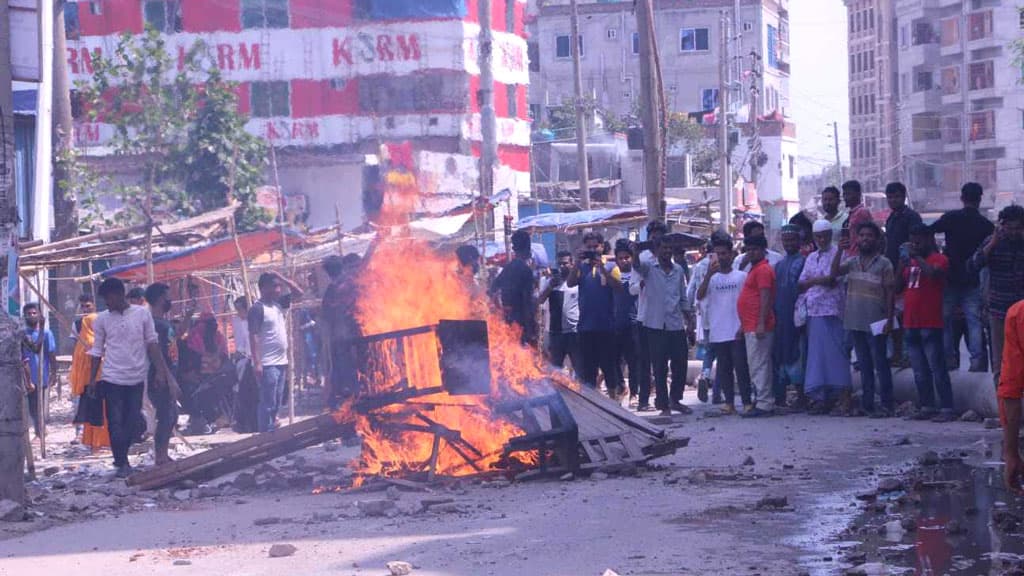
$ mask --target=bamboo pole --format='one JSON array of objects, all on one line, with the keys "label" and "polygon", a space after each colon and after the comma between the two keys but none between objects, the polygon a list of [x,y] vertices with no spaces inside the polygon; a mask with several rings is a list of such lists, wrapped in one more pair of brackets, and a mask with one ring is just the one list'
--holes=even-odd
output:
[{"label": "bamboo pole", "polygon": [[335,207],[337,230],[337,240],[339,253],[339,257],[344,255],[343,237],[344,236],[343,232],[341,211],[340,204],[335,203]]},{"label": "bamboo pole", "polygon": [[[37,416],[39,427],[40,451],[41,458],[45,460],[47,456],[46,441],[46,423],[48,412],[48,395],[45,382],[43,377],[46,358],[46,340],[44,336],[46,327],[45,322],[36,326],[39,332],[37,341],[41,342],[37,355],[37,373],[39,381],[35,383],[37,398]],[[40,288],[42,285],[42,271],[36,271],[36,282]],[[39,309],[40,321],[44,322],[43,309]],[[37,288],[33,290],[39,295],[40,299],[44,298]]]}]

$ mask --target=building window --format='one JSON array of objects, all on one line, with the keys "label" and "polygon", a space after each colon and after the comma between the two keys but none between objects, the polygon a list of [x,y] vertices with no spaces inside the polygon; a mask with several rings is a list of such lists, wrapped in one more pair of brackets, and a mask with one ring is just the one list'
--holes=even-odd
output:
[{"label": "building window", "polygon": [[684,52],[705,51],[709,51],[709,32],[707,28],[688,28],[680,30],[680,50]]},{"label": "building window", "polygon": [[969,118],[970,124],[969,128],[971,141],[987,140],[995,137],[995,116],[993,110],[971,113]]},{"label": "building window", "polygon": [[875,21],[874,16],[874,12],[873,7],[868,9],[868,25],[869,29],[874,29],[874,23]]},{"label": "building window", "polygon": [[855,62],[856,64],[856,59],[854,54],[850,54],[849,58],[850,60],[849,66],[851,73],[856,73]]},{"label": "building window", "polygon": [[541,106],[538,104],[530,104],[529,107],[530,118],[532,122],[536,122],[540,118],[541,110]]},{"label": "building window", "polygon": [[145,0],[143,8],[145,23],[161,33],[173,33],[182,32],[183,28],[182,23],[181,3],[177,0]]},{"label": "building window", "polygon": [[969,83],[970,90],[980,90],[994,87],[994,68],[993,61],[988,61],[969,63]]},{"label": "building window", "polygon": [[968,15],[968,40],[973,41],[987,38],[992,36],[992,11],[984,11],[972,13]]},{"label": "building window", "polygon": [[[567,59],[572,57],[570,39],[570,35],[560,35],[556,37],[556,58],[563,59]],[[584,39],[581,34],[578,38],[578,44],[579,54],[581,58],[585,56]]]},{"label": "building window", "polygon": [[632,51],[633,55],[640,55],[640,40],[638,32],[632,32]]},{"label": "building window", "polygon": [[962,139],[962,129],[961,116],[957,115],[953,116],[947,116],[942,118],[942,141],[947,144],[953,144],[960,143]]},{"label": "building window", "polygon": [[701,103],[703,111],[713,110],[718,107],[719,91],[717,88],[711,88],[709,89],[703,89],[701,95]]},{"label": "building window", "polygon": [[874,50],[871,50],[868,54],[868,69],[870,70],[874,70],[875,68],[875,57]]},{"label": "building window", "polygon": [[289,23],[288,0],[241,0],[241,19],[243,28],[287,28]]},{"label": "building window", "polygon": [[941,69],[941,81],[942,91],[944,95],[954,95],[960,93],[960,70],[959,66],[952,66]]},{"label": "building window", "polygon": [[941,139],[941,119],[936,115],[931,113],[913,114],[911,123],[912,131],[912,140],[916,142]]},{"label": "building window", "polygon": [[[744,21],[743,24],[743,31],[746,32],[750,32],[752,31],[754,27],[752,22],[748,21]],[[1024,16],[1022,16],[1022,23],[1024,23]],[[1024,28],[1024,24],[1022,24],[1022,28]]]},{"label": "building window", "polygon": [[507,106],[508,112],[507,116],[510,118],[518,118],[519,114],[518,107],[518,91],[516,85],[507,85],[506,90]]},{"label": "building window", "polygon": [[91,15],[98,16],[103,14],[102,0],[90,0],[89,5]]},{"label": "building window", "polygon": [[75,2],[66,2],[64,5],[65,29],[66,39],[80,39],[80,33],[79,4]]},{"label": "building window", "polygon": [[949,47],[959,44],[960,40],[960,21],[959,17],[951,17],[941,21],[941,37],[940,42],[942,47]]},{"label": "building window", "polygon": [[795,157],[791,155],[788,157],[789,161],[789,178],[791,179],[795,178]]},{"label": "building window", "polygon": [[914,76],[915,80],[914,87],[914,92],[919,92],[929,90],[931,90],[933,86],[932,75],[932,71],[917,71]]},{"label": "building window", "polygon": [[254,82],[250,84],[250,104],[251,116],[259,118],[290,117],[290,96],[289,83],[285,81],[275,81],[273,82]]},{"label": "building window", "polygon": [[773,68],[778,69],[779,65],[778,58],[778,30],[774,26],[768,25],[767,28],[767,53],[768,65]]},{"label": "building window", "polygon": [[423,74],[408,76],[375,75],[361,78],[358,86],[360,107],[360,111],[381,115],[438,112],[448,112],[465,109],[469,102],[465,89],[464,78],[453,72],[447,73],[441,71],[427,75]]}]

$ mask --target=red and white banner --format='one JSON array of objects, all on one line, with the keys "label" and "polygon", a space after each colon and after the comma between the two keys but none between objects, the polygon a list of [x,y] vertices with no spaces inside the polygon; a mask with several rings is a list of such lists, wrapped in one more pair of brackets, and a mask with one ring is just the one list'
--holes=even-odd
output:
[{"label": "red and white banner", "polygon": [[[252,29],[236,32],[183,33],[166,36],[168,50],[182,61],[187,51],[199,40],[208,47],[210,61],[221,70],[225,79],[238,82],[277,81],[300,79],[322,80],[341,79],[378,74],[405,75],[428,70],[455,70],[478,76],[477,47],[478,25],[460,21],[431,21],[374,24],[339,28],[275,29]],[[529,66],[526,40],[513,34],[495,32],[493,64],[495,81],[504,84],[529,84]],[[67,56],[69,72],[73,81],[88,81],[93,73],[93,61],[97,52],[108,56],[113,53],[119,40],[119,35],[85,37],[68,41]]]},{"label": "red and white banner", "polygon": [[[457,137],[472,141],[481,141],[479,114],[390,115],[387,120],[365,116],[332,115],[298,119],[285,117],[273,118],[251,118],[246,126],[248,131],[279,146],[317,146],[356,143],[367,139],[402,140],[429,137]],[[530,124],[527,120],[507,118],[497,118],[497,140],[499,145],[530,146]],[[112,125],[101,123],[80,123],[76,125],[76,145],[83,147],[100,147],[106,145],[115,134]]]}]

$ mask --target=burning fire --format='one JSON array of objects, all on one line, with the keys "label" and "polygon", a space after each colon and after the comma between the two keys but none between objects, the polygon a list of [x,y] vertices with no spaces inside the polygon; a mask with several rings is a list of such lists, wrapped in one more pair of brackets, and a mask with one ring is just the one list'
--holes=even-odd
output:
[{"label": "burning fire", "polygon": [[[362,456],[357,463],[358,477],[372,475],[403,475],[426,471],[436,449],[435,474],[457,476],[489,469],[502,459],[504,446],[510,438],[524,434],[520,428],[492,411],[493,402],[531,395],[530,384],[549,376],[534,352],[521,345],[519,329],[505,323],[498,312],[488,304],[485,294],[455,273],[455,256],[443,257],[424,243],[407,238],[391,238],[378,245],[358,280],[360,295],[355,312],[366,336],[437,324],[443,320],[487,320],[490,357],[491,389],[488,395],[452,395],[444,391],[377,408],[368,414],[354,408],[358,398],[342,407],[336,417],[353,422],[363,441]],[[420,390],[442,386],[438,339],[433,332],[370,344],[360,355],[365,358],[366,370],[361,383],[362,394],[371,397],[412,389]],[[418,190],[409,184],[405,170],[394,170],[385,177],[388,184],[381,221],[392,226],[401,225]],[[463,441],[437,440],[435,434],[422,430],[434,424],[459,432]]]},{"label": "burning fire", "polygon": [[[436,474],[456,476],[478,472],[467,460],[468,455],[480,470],[487,470],[500,461],[506,441],[523,433],[519,427],[493,413],[491,402],[530,395],[529,384],[546,376],[534,353],[520,344],[519,330],[505,323],[498,313],[488,306],[485,298],[454,273],[454,260],[443,258],[421,242],[404,239],[389,241],[379,246],[359,279],[361,294],[356,313],[366,335],[438,324],[442,320],[487,320],[490,351],[491,390],[489,395],[451,395],[444,391],[376,409],[371,415],[361,414],[351,403],[343,407],[338,417],[354,422],[364,444],[357,467],[361,475],[398,475],[425,471],[434,449],[434,434],[406,428],[428,426],[430,421],[461,433],[461,438],[478,451],[481,457],[462,446],[441,440],[435,468]],[[365,395],[376,396],[409,388],[424,389],[442,386],[437,337],[431,332],[370,345],[367,373],[361,387]]]}]

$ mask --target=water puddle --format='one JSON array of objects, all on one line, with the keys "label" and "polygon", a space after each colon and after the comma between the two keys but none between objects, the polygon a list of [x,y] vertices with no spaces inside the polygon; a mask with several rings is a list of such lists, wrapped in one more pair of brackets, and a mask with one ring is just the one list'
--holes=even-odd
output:
[{"label": "water puddle", "polygon": [[859,497],[866,500],[866,510],[858,516],[842,539],[859,541],[855,546],[840,546],[842,565],[847,569],[860,564],[854,574],[914,574],[924,576],[947,574],[1024,574],[1024,512],[1019,501],[1004,490],[1000,468],[989,463],[973,466],[957,460],[947,461],[936,465],[917,468],[902,483],[902,488]]}]

